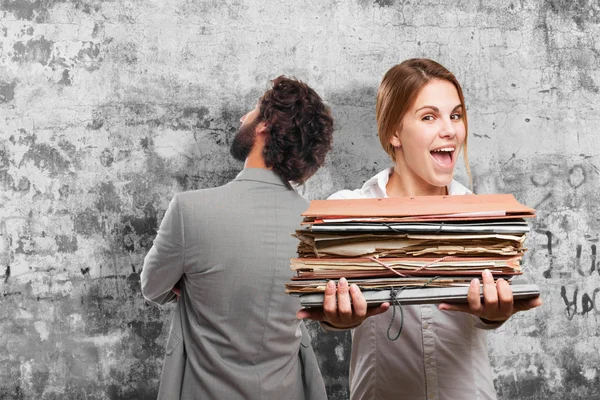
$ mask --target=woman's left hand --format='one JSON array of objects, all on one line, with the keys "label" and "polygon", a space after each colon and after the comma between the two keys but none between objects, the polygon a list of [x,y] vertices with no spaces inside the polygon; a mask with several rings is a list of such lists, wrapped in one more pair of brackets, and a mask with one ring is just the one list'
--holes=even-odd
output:
[{"label": "woman's left hand", "polygon": [[477,316],[486,322],[504,322],[517,312],[531,309],[539,306],[543,303],[540,297],[523,300],[514,300],[511,287],[507,281],[501,278],[494,282],[494,278],[489,270],[485,270],[482,275],[483,287],[483,302],[480,293],[480,281],[476,278],[471,281],[467,297],[468,304],[454,304],[442,303],[437,307],[441,310],[466,312]]}]

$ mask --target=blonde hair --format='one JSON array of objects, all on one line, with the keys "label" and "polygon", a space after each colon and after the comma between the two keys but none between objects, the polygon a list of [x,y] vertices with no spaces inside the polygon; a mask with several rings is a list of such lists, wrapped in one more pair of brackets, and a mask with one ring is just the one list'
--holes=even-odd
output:
[{"label": "blonde hair", "polygon": [[469,165],[467,152],[468,130],[467,112],[461,87],[456,77],[443,66],[433,60],[422,58],[415,58],[404,61],[388,70],[382,80],[378,90],[376,106],[376,117],[378,129],[378,134],[382,147],[395,163],[395,152],[390,140],[397,129],[401,129],[401,122],[408,109],[412,106],[421,90],[426,84],[435,79],[446,80],[455,86],[461,103],[466,136],[463,147],[463,154],[467,173],[472,187],[472,178]]}]

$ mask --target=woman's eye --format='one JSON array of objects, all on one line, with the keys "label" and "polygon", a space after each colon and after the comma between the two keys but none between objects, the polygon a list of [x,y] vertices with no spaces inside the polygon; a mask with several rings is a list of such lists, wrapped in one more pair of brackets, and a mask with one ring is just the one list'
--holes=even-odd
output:
[{"label": "woman's eye", "polygon": [[434,117],[431,115],[427,115],[423,117],[422,120],[425,121],[433,121]]},{"label": "woman's eye", "polygon": [[451,119],[456,120],[458,120],[462,119],[462,114],[458,113],[456,113],[451,115]]}]

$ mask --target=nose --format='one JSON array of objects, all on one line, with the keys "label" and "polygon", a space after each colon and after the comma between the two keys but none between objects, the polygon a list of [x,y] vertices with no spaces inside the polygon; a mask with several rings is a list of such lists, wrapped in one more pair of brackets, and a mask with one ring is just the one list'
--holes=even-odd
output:
[{"label": "nose", "polygon": [[240,123],[243,123],[247,117],[250,112],[247,113],[240,118]]},{"label": "nose", "polygon": [[455,137],[457,133],[456,121],[454,121],[448,118],[443,120],[443,125],[441,130],[440,131],[440,136],[445,138],[449,138],[451,139]]}]

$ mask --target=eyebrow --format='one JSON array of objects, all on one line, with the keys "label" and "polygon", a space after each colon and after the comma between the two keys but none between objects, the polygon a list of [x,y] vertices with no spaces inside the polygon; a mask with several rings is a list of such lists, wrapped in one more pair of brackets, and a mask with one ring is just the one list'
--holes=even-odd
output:
[{"label": "eyebrow", "polygon": [[[423,109],[429,108],[433,110],[434,111],[439,113],[439,108],[435,107],[437,106],[426,105],[425,106],[418,108],[420,109],[415,110],[415,113]],[[456,111],[457,109],[462,107],[462,104],[458,104],[458,105],[454,107],[452,111]]]}]

